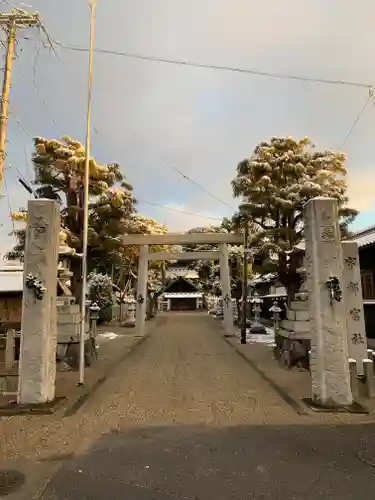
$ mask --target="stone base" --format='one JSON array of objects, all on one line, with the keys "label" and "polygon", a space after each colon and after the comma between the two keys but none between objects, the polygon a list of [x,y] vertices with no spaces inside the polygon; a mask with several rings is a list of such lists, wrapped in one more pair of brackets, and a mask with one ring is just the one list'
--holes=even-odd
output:
[{"label": "stone base", "polygon": [[302,369],[309,370],[309,353],[311,342],[307,339],[300,339],[288,338],[279,334],[275,334],[275,341],[276,345],[274,352],[276,359],[284,366],[289,369],[295,367]]},{"label": "stone base", "polygon": [[358,403],[353,402],[351,405],[343,407],[335,407],[323,406],[318,403],[311,398],[303,398],[302,400],[305,405],[311,410],[315,412],[346,413],[365,414],[369,414],[369,411],[365,407]]},{"label": "stone base", "polygon": [[282,328],[289,331],[294,332],[297,334],[310,334],[311,326],[311,325],[310,321],[293,320],[287,319],[288,320],[283,320],[281,323],[281,328]]},{"label": "stone base", "polygon": [[4,416],[23,415],[27,414],[40,415],[47,415],[54,414],[60,407],[66,398],[64,397],[57,397],[52,401],[47,403],[27,405],[23,405],[19,404],[15,401],[11,401],[0,407],[0,417]]},{"label": "stone base", "polygon": [[262,334],[266,335],[267,333],[267,331],[264,325],[258,324],[253,324],[250,328],[250,334]]},{"label": "stone base", "polygon": [[[78,342],[74,342],[67,345],[66,354],[64,360],[72,369],[78,371],[79,367],[80,351],[80,345]],[[88,338],[85,342],[85,367],[91,366],[93,360],[97,358],[97,350],[95,346],[92,338]]]},{"label": "stone base", "polygon": [[128,328],[135,328],[135,320],[133,321],[126,321],[120,325],[123,327]]}]

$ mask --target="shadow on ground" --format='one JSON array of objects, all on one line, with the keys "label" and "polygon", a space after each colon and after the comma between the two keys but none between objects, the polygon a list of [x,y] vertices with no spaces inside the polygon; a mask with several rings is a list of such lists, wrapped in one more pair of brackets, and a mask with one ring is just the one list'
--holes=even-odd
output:
[{"label": "shadow on ground", "polygon": [[248,499],[303,500],[329,499],[352,500],[370,498],[375,488],[375,469],[358,459],[358,452],[365,450],[367,458],[373,456],[375,465],[375,424],[352,426],[239,426],[216,429],[202,426],[184,427],[154,427],[128,431],[116,430],[100,438],[90,449],[67,462],[59,471],[41,496],[42,500],[104,500],[152,500],[175,499],[210,500]]}]

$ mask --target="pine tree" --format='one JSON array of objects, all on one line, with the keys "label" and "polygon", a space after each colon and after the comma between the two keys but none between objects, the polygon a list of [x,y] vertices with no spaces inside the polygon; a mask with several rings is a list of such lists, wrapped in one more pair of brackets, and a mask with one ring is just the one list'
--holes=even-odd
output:
[{"label": "pine tree", "polygon": [[[60,141],[36,137],[34,141],[35,151],[32,158],[35,174],[35,196],[57,200],[61,207],[61,226],[68,237],[66,242],[79,254],[82,250],[83,217],[85,150],[81,143],[65,136]],[[88,266],[91,271],[99,265],[106,273],[117,260],[121,245],[120,236],[128,231],[129,224],[134,214],[136,201],[132,193],[132,188],[126,181],[117,163],[104,165],[98,164],[94,158],[89,159],[89,221]],[[72,282],[73,292],[78,299],[80,295],[81,273],[81,258],[72,256],[71,263],[73,273]],[[16,230],[17,244],[9,254],[7,258],[23,258],[25,239],[25,229]],[[22,211],[12,215],[14,220],[22,220],[26,213]]]},{"label": "pine tree", "polygon": [[329,150],[315,151],[314,146],[308,138],[297,140],[290,137],[274,137],[268,142],[263,142],[258,145],[251,156],[238,164],[236,177],[232,182],[234,196],[241,199],[243,203],[240,208],[240,218],[248,220],[254,229],[250,242],[255,262],[263,262],[263,269],[267,272],[275,270],[288,292],[289,300],[300,285],[300,276],[297,271],[298,263],[290,253],[303,238],[303,218],[302,209],[304,204],[313,197],[320,196],[336,198],[339,204],[342,232],[346,232],[349,225],[357,215],[357,211],[346,207],[348,203],[345,162],[346,158],[343,153]]}]

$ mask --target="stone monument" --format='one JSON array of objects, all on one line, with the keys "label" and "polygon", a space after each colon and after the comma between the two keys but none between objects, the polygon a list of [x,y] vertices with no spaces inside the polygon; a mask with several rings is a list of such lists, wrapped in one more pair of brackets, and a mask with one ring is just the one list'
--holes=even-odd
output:
[{"label": "stone monument", "polygon": [[305,259],[307,271],[307,284],[309,292],[309,304],[311,328],[311,350],[310,365],[312,380],[312,401],[324,407],[330,407],[337,408],[351,405],[353,401],[350,383],[348,356],[346,317],[345,303],[342,299],[343,265],[343,260],[337,200],[329,198],[318,197],[309,201],[304,208],[304,229],[306,244],[306,252]]},{"label": "stone monument", "polygon": [[24,271],[24,279],[20,359],[18,398],[18,404],[40,404],[53,401],[55,397],[56,357],[56,308],[58,249],[59,245],[60,213],[58,203],[52,200],[40,199],[28,201]]},{"label": "stone monument", "polygon": [[358,375],[364,375],[364,369],[363,360],[368,358],[363,303],[360,268],[359,261],[358,244],[353,241],[344,241],[342,244],[344,264],[343,271],[343,293],[345,301],[346,315],[348,350],[349,358],[356,360],[357,371]]}]

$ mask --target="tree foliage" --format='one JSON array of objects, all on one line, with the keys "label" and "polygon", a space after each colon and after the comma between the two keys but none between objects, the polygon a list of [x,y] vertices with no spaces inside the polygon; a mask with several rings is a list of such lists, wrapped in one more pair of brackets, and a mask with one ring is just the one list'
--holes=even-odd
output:
[{"label": "tree foliage", "polygon": [[[116,281],[126,282],[134,273],[138,255],[138,247],[122,247],[121,236],[125,234],[150,234],[168,232],[165,227],[152,220],[137,214],[135,209],[136,203],[131,186],[126,179],[117,163],[100,164],[93,158],[89,159],[89,220],[88,243],[88,271],[96,271],[113,276]],[[67,235],[67,244],[79,254],[82,250],[82,242],[83,226],[85,149],[81,143],[66,136],[59,140],[37,137],[33,140],[35,149],[32,158],[35,176],[34,184],[36,197],[54,199],[60,204],[62,229]],[[7,256],[11,259],[23,259],[25,240],[25,228],[15,230],[17,244]],[[76,297],[80,296],[81,264],[80,258],[73,258],[71,263],[73,273],[72,286]],[[13,219],[18,222],[25,221],[25,211],[20,211],[13,214]]]},{"label": "tree foliage", "polygon": [[[204,289],[209,290],[213,289],[219,293],[221,289],[220,280],[220,267],[218,261],[201,260],[191,262],[191,267],[197,271],[199,278]],[[231,268],[231,274],[233,289],[236,285],[236,281],[241,279],[243,271],[243,247],[239,246],[233,246],[229,245],[229,252]],[[228,233],[233,229],[233,225],[230,219],[224,218],[220,225],[212,225],[195,227],[187,231],[187,233]],[[211,244],[206,243],[202,244],[189,244],[183,246],[183,251],[191,252],[192,251],[213,251],[218,250],[218,244]]]},{"label": "tree foliage", "polygon": [[111,279],[108,275],[100,274],[102,273],[91,272],[88,276],[89,298],[92,303],[96,303],[100,308],[99,313],[99,320],[110,320],[112,317],[113,295],[113,284]]},{"label": "tree foliage", "polygon": [[246,158],[238,164],[236,178],[232,181],[233,195],[243,201],[240,211],[240,218],[249,220],[252,225],[251,247],[253,254],[267,264],[267,271],[277,270],[281,281],[291,293],[300,286],[300,277],[297,271],[297,262],[289,256],[291,251],[303,239],[303,205],[312,198],[318,196],[331,197],[337,199],[339,206],[342,230],[345,231],[358,212],[347,207],[348,203],[345,162],[346,156],[342,153],[329,150],[316,151],[311,141],[307,138],[296,140],[290,137],[274,137],[268,142],[261,142],[255,149],[250,158]]}]

